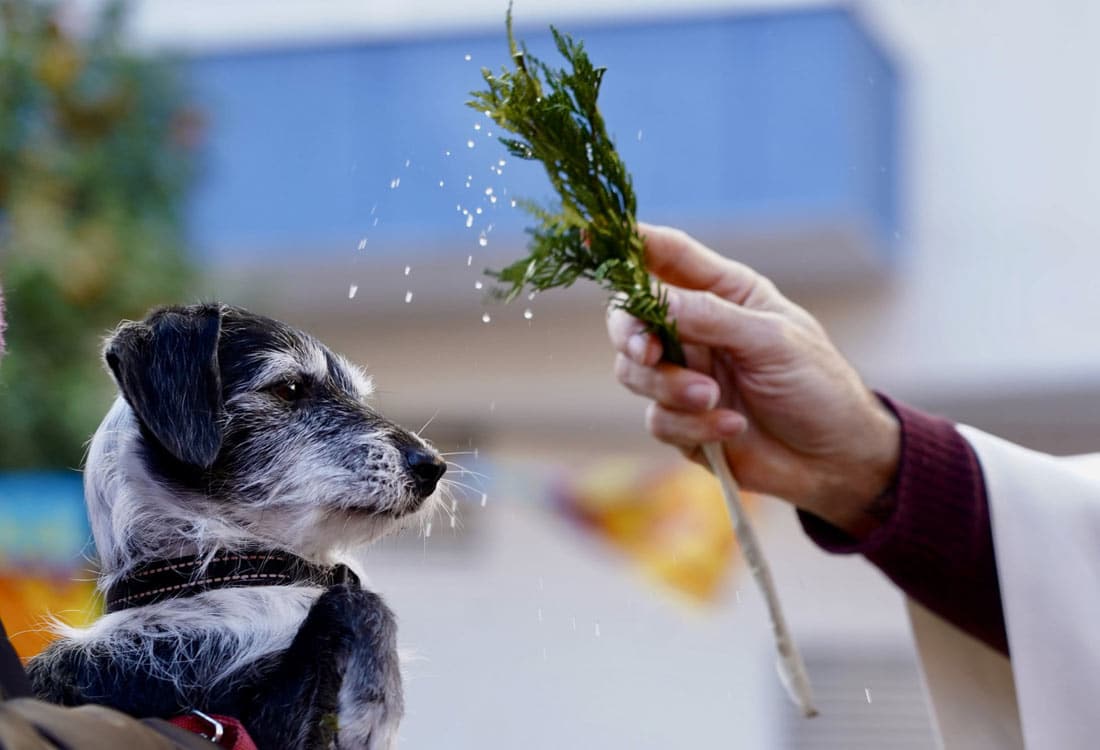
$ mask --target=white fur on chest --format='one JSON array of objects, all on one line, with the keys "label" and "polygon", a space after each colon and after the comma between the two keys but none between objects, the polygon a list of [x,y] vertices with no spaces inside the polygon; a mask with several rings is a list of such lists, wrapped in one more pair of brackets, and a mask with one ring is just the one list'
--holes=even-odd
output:
[{"label": "white fur on chest", "polygon": [[[304,586],[259,587],[223,589],[107,614],[85,629],[57,625],[58,634],[70,640],[71,647],[90,650],[102,647],[145,664],[174,682],[181,693],[210,688],[257,660],[288,648],[311,607],[322,592],[323,588]],[[196,674],[196,685],[181,684],[179,674],[173,670],[164,670],[152,653],[156,645],[166,641],[189,645],[178,653],[187,653],[198,665],[207,665],[207,671]]]}]

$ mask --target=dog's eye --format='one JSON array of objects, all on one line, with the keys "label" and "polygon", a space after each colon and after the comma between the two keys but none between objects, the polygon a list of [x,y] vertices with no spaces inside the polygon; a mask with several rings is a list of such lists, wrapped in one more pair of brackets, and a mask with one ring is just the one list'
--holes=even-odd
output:
[{"label": "dog's eye", "polygon": [[287,402],[294,402],[301,399],[305,394],[305,389],[302,383],[297,381],[286,381],[275,386],[270,389],[271,393],[280,399]]}]

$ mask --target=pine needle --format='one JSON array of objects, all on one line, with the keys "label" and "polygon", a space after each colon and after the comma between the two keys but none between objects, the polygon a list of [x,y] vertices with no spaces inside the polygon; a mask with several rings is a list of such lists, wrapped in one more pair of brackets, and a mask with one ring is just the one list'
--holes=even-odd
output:
[{"label": "pine needle", "polygon": [[593,66],[582,44],[550,27],[557,47],[571,69],[555,69],[534,57],[513,35],[511,5],[507,14],[507,36],[514,68],[495,75],[488,67],[481,70],[488,89],[471,93],[470,108],[487,113],[497,125],[515,135],[500,139],[513,157],[540,162],[561,202],[545,207],[527,199],[519,204],[538,221],[529,230],[528,255],[503,269],[487,272],[504,284],[495,293],[510,301],[526,288],[537,291],[569,286],[581,278],[594,281],[613,295],[611,301],[641,321],[661,340],[667,362],[685,364],[674,321],[669,319],[667,294],[659,283],[651,279],[646,267],[644,240],[636,229],[636,198],[631,179],[600,114],[597,101],[605,68]]}]

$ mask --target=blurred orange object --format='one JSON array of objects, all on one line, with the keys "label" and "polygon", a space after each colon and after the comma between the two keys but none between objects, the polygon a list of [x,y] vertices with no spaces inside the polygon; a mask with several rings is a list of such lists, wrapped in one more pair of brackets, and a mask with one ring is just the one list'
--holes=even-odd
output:
[{"label": "blurred orange object", "polygon": [[95,598],[94,576],[89,560],[91,551],[90,536],[83,501],[80,475],[73,472],[31,472],[0,472],[0,613],[7,632],[18,653],[25,658],[39,652],[52,638],[47,628],[50,616],[56,616],[71,625],[86,625],[99,614],[99,605]]},{"label": "blurred orange object", "polygon": [[[700,466],[684,463],[654,469],[635,459],[606,460],[581,473],[562,497],[565,511],[639,565],[648,576],[700,603],[714,600],[733,565],[737,543],[717,480]],[[756,504],[753,496],[744,498],[751,511]]]},{"label": "blurred orange object", "polygon": [[90,581],[73,581],[63,577],[0,573],[0,610],[9,638],[20,657],[27,658],[38,653],[53,639],[47,628],[48,624],[47,615],[55,615],[68,624],[76,626],[86,625],[96,618],[98,611],[92,604],[96,586]]}]

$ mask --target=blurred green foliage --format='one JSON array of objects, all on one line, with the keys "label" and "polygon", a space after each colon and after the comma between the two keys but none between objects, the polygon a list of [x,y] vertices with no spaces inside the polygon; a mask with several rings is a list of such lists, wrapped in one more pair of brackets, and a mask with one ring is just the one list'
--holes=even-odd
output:
[{"label": "blurred green foliage", "polygon": [[108,2],[79,33],[63,26],[60,4],[31,0],[0,0],[0,277],[7,303],[9,353],[0,367],[0,467],[79,467],[84,445],[108,407],[113,388],[99,360],[102,337],[121,319],[141,317],[149,306],[179,300],[189,287],[191,274],[183,252],[182,204],[190,176],[190,156],[201,122],[189,107],[169,62],[127,49],[123,42],[124,7]]}]

